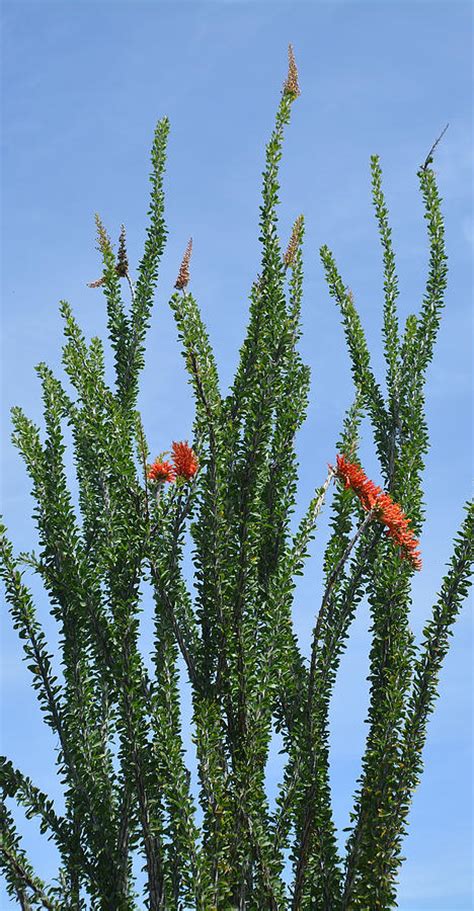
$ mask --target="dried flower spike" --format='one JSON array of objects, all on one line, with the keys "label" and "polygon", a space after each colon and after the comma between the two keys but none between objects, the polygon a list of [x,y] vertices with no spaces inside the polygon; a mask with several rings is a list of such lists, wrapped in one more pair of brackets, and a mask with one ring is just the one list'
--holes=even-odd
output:
[{"label": "dried flower spike", "polygon": [[[102,254],[106,251],[112,252],[112,247],[110,239],[98,213],[95,213],[95,220],[97,232],[98,249]],[[102,277],[94,281],[87,283],[87,286],[91,288],[98,288],[105,284],[105,276]]]},{"label": "dried flower spike", "polygon": [[188,285],[190,278],[189,266],[192,250],[192,238],[190,238],[186,248],[175,284],[175,289],[182,290]]},{"label": "dried flower spike", "polygon": [[176,477],[182,478],[188,480],[195,475],[199,467],[196,455],[193,450],[186,441],[184,442],[172,442],[172,456]]},{"label": "dried flower spike", "polygon": [[295,98],[301,94],[299,84],[297,68],[294,55],[293,46],[289,43],[288,50],[288,73],[283,89],[283,93],[291,96]]},{"label": "dried flower spike", "polygon": [[104,250],[112,250],[112,246],[109,235],[106,230],[98,213],[95,213],[95,220],[97,231],[98,248],[100,252],[104,253]]},{"label": "dried flower spike", "polygon": [[119,277],[127,277],[129,267],[126,246],[126,237],[125,226],[122,224],[119,239],[116,272]]},{"label": "dried flower spike", "polygon": [[304,219],[303,215],[299,215],[294,224],[288,245],[288,246],[283,258],[284,264],[288,267],[292,266],[298,246],[300,242]]}]

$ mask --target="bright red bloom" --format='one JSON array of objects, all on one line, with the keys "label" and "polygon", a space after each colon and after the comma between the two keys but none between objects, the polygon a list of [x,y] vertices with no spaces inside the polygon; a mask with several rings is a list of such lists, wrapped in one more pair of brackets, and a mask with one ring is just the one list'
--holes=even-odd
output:
[{"label": "bright red bloom", "polygon": [[192,478],[196,473],[199,467],[196,455],[193,450],[186,441],[184,442],[172,442],[172,456],[174,467],[175,476],[188,480]]},{"label": "bright red bloom", "polygon": [[162,460],[158,458],[150,467],[147,475],[148,479],[164,483],[165,482],[173,482],[175,479],[175,470],[173,466],[170,462]]},{"label": "bright red bloom", "polygon": [[416,569],[421,569],[422,563],[419,548],[419,543],[410,527],[410,521],[406,516],[400,506],[392,500],[388,494],[382,493],[378,499],[376,505],[378,510],[380,510],[379,516],[381,521],[387,526],[387,535],[393,539],[395,543],[401,547],[402,557],[408,559],[412,562]]},{"label": "bright red bloom", "polygon": [[344,455],[337,455],[336,459],[337,463],[337,473],[338,477],[345,481],[345,488],[352,488],[358,495],[364,509],[370,511],[373,507],[378,497],[382,493],[382,489],[374,484],[365,474],[361,467],[348,461]]},{"label": "bright red bloom", "polygon": [[419,543],[410,527],[410,521],[401,508],[392,498],[366,476],[361,467],[348,461],[344,455],[337,455],[337,462],[336,475],[345,482],[345,487],[353,489],[359,498],[363,507],[367,512],[376,508],[376,518],[387,526],[387,534],[401,549],[402,558],[409,559],[416,569],[421,569],[422,563],[419,549]]}]

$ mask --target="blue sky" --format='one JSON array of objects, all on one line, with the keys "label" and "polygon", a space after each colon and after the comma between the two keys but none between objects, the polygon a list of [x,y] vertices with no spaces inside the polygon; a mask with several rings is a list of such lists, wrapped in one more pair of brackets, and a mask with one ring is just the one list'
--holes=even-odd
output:
[{"label": "blue sky", "polygon": [[[427,518],[422,541],[424,568],[414,585],[413,626],[418,635],[430,611],[470,487],[472,362],[471,267],[474,237],[472,182],[471,4],[455,2],[208,2],[17,2],[3,3],[2,460],[3,510],[17,551],[34,547],[29,489],[18,454],[9,444],[9,407],[20,403],[32,418],[41,421],[40,395],[33,368],[41,359],[59,370],[62,329],[56,303],[67,298],[88,335],[105,333],[102,296],[85,286],[100,273],[92,217],[97,210],[115,237],[122,221],[127,225],[131,263],[140,257],[146,221],[149,155],[155,121],[165,113],[172,119],[166,185],[169,238],[162,266],[140,402],[151,447],[157,451],[191,434],[192,404],[167,303],[188,237],[193,236],[192,288],[200,303],[218,356],[223,386],[229,383],[246,323],[248,290],[258,270],[257,222],[263,156],[286,67],[286,44],[294,42],[302,88],[287,135],[282,171],[281,235],[286,239],[295,216],[304,211],[307,224],[303,354],[312,367],[311,408],[298,444],[301,463],[300,511],[324,477],[351,394],[350,372],[338,315],[325,287],[317,249],[325,242],[333,249],[346,283],[352,288],[380,377],[382,369],[380,335],[382,292],[381,258],[370,200],[369,157],[380,153],[398,260],[401,317],[420,307],[428,252],[415,171],[446,121],[451,125],[438,151],[435,165],[444,202],[450,273],[444,320],[427,387],[427,411],[432,444],[426,467]],[[414,800],[399,899],[401,911],[465,911],[472,906],[472,612],[464,608],[441,679],[442,695],[430,726],[424,778]],[[58,796],[51,759],[51,737],[42,724],[20,649],[2,610],[2,749],[44,789]],[[333,783],[337,824],[345,827],[363,746],[368,642],[366,611],[360,610],[335,694],[332,717]],[[305,651],[320,593],[321,555],[327,526],[323,523],[306,576],[297,589],[295,623]],[[40,841],[31,823],[25,825],[26,843],[40,875],[54,876],[54,850]],[[366,469],[377,477],[372,442],[367,431],[362,449]],[[41,590],[35,585],[39,609],[54,642],[55,631]],[[271,789],[279,775],[276,757],[268,773]],[[12,907],[0,891],[0,909]]]}]

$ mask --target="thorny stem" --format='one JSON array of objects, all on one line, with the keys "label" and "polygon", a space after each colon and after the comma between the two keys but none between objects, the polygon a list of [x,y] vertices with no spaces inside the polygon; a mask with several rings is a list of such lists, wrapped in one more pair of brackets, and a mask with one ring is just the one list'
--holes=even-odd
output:
[{"label": "thorny stem", "polygon": [[21,863],[17,855],[9,850],[5,844],[0,844],[0,851],[4,854],[15,873],[22,881],[26,887],[32,890],[35,894],[35,900],[41,901],[43,907],[50,911],[60,911],[59,905],[47,896],[37,881],[31,876],[27,870]]},{"label": "thorny stem", "polygon": [[132,305],[135,303],[135,289],[129,272],[127,269],[125,278],[126,277],[129,287],[131,295]]},{"label": "thorny stem", "polygon": [[373,519],[376,512],[376,506],[367,513],[367,514],[354,535],[347,545],[345,550],[329,577],[323,597],[314,632],[313,639],[309,679],[308,698],[308,714],[310,715],[312,702],[319,640],[323,623],[326,617],[326,609],[334,586],[343,568],[355,545]]},{"label": "thorny stem", "polygon": [[[374,516],[375,509],[371,509],[367,514],[354,535],[346,547],[344,552],[329,577],[323,597],[314,632],[313,639],[309,677],[307,707],[307,725],[311,767],[314,771],[315,759],[313,737],[313,714],[312,710],[318,646],[323,623],[326,617],[327,608],[333,588],[343,568],[355,545],[366,529]],[[292,907],[294,911],[299,910],[309,857],[309,844],[314,825],[312,810],[312,800],[315,795],[316,785],[313,778],[307,798],[307,806],[298,849],[298,862],[296,872]]]}]

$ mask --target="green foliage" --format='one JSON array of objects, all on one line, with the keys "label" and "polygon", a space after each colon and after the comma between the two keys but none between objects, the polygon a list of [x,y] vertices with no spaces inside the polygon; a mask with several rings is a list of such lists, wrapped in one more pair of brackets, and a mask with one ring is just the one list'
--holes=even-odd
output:
[{"label": "green foliage", "polygon": [[[183,279],[170,301],[195,402],[194,447],[200,469],[167,485],[148,477],[148,446],[136,402],[159,263],[165,241],[163,182],[168,120],[158,123],[153,144],[149,227],[136,281],[132,282],[122,227],[117,258],[101,219],[96,220],[104,273],[96,283],[105,292],[109,339],[115,362],[115,387],[106,384],[102,341],[94,337],[88,345],[67,302],[60,304],[65,328],[64,383],[44,364],[38,366],[44,405],[44,434],[17,408],[13,409],[14,439],[32,483],[39,552],[15,556],[3,525],[0,572],[45,723],[55,735],[58,771],[65,795],[64,813],[5,757],[0,760],[1,808],[0,862],[10,896],[23,908],[111,911],[134,911],[145,904],[152,911],[291,911],[343,911],[396,907],[396,884],[411,798],[421,774],[427,722],[437,696],[439,674],[453,624],[469,586],[472,557],[472,505],[456,539],[452,560],[418,649],[410,627],[412,568],[349,489],[337,486],[332,498],[329,537],[323,557],[324,595],[316,612],[308,666],[294,631],[292,613],[297,577],[302,575],[335,471],[330,467],[293,533],[299,477],[295,441],[308,409],[309,372],[300,355],[304,220],[297,219],[285,254],[278,236],[278,177],[284,131],[299,90],[293,54],[266,154],[260,221],[261,266],[250,292],[249,322],[231,390],[223,396],[212,347],[196,301]],[[345,419],[337,450],[356,464],[361,420],[368,415],[384,483],[419,534],[423,520],[422,471],[429,440],[424,411],[424,384],[438,330],[446,280],[443,223],[434,172],[425,164],[419,173],[430,247],[429,276],[419,316],[410,316],[401,335],[397,313],[398,280],[379,160],[372,157],[372,189],[384,265],[383,343],[386,363],[385,387],[376,380],[360,317],[327,246],[320,250],[330,292],[340,308],[355,383],[355,399]],[[329,710],[337,673],[358,606],[366,596],[371,610],[370,692],[367,739],[345,851],[340,849],[333,819],[330,780]],[[59,848],[60,867],[55,885],[48,888],[36,875],[24,851],[8,805],[13,800]],[[42,579],[60,635],[60,667],[55,666],[23,574],[25,565]],[[180,658],[191,688],[198,782],[193,786],[186,766],[180,702]],[[271,808],[265,788],[270,743],[274,730],[281,735],[286,762],[275,808]],[[154,632],[150,671],[139,648],[140,613],[151,606],[143,595],[143,584],[151,585]],[[65,463],[64,425],[72,432],[77,509]],[[182,569],[190,532],[194,570],[193,591]],[[135,858],[143,864],[144,896],[137,895]],[[127,280],[131,303],[125,306],[121,279]],[[290,856],[294,878],[289,885],[285,857]]]}]

